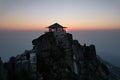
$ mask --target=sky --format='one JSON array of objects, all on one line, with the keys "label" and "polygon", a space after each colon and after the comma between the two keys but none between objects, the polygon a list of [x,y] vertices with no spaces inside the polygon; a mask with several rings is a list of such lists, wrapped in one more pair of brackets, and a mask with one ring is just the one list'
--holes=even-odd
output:
[{"label": "sky", "polygon": [[24,50],[29,49],[27,50],[32,49],[32,40],[38,37],[48,30],[44,27],[47,27],[57,22],[65,27],[68,27],[68,32],[72,33],[74,38],[75,39],[76,39],[82,44],[86,43],[87,45],[94,44],[95,44],[97,53],[101,57],[111,63],[120,67],[120,62],[119,64],[120,58],[120,30],[120,0],[0,0],[0,57],[2,57],[2,60],[6,61],[7,60],[12,56],[16,56],[16,55],[24,52]]},{"label": "sky", "polygon": [[61,24],[66,27],[69,27],[70,30],[96,30],[114,29],[120,29],[120,0],[0,0],[0,30],[42,30],[46,29],[43,27],[46,27],[56,22]]}]

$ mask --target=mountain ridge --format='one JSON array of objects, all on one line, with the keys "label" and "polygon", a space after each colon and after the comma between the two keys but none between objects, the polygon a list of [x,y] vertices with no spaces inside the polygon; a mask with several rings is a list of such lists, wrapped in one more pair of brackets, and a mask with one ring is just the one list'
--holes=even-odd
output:
[{"label": "mountain ridge", "polygon": [[[110,71],[108,67],[104,61],[99,60],[96,54],[96,52],[95,45],[91,45],[87,46],[86,44],[82,45],[76,40],[73,40],[72,34],[68,33],[67,33],[64,31],[54,31],[50,32],[47,32],[39,37],[35,39],[32,41],[33,47],[33,49],[29,51],[30,50],[27,50],[22,54],[15,56],[17,57],[11,57],[9,61],[10,62],[8,62],[4,64],[6,69],[7,70],[9,75],[8,76],[9,79],[8,80],[43,80],[112,80],[110,76]],[[116,80],[119,80],[119,78],[117,79],[116,77]],[[114,69],[112,72],[115,71]],[[114,74],[113,76],[115,76]]]}]

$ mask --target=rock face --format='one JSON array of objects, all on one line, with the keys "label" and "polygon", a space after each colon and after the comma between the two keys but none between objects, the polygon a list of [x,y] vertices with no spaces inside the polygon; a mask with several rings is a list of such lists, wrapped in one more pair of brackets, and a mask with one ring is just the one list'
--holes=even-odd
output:
[{"label": "rock face", "polygon": [[25,52],[21,54],[16,56],[17,57],[11,57],[9,61],[10,62],[8,62],[4,64],[6,69],[7,69],[8,75],[8,80],[36,80],[36,74],[33,70],[32,66],[33,66],[31,62],[30,61],[30,54],[33,52],[26,50]]},{"label": "rock face", "polygon": [[72,35],[73,34],[67,33],[63,30],[63,29],[59,31],[59,28],[57,31],[55,27],[55,32],[54,30],[49,32],[47,32],[36,39],[32,40],[33,48],[32,50],[25,50],[25,52],[16,56],[17,57],[11,57],[9,61],[8,62],[3,64],[0,58],[0,80],[120,80],[120,68],[118,68],[110,64],[103,60],[99,57],[96,54],[95,46],[93,45],[86,46],[86,44],[82,45],[76,40],[73,40]]},{"label": "rock face", "polygon": [[98,59],[105,64],[106,64],[106,65],[109,69],[110,73],[109,76],[109,80],[120,80],[120,68],[113,65],[106,61],[105,61],[98,56],[97,57]]},{"label": "rock face", "polygon": [[33,52],[34,50],[37,56],[37,69],[38,73],[42,75],[42,79],[45,80],[108,80],[109,78],[109,73],[110,73],[106,65],[97,59],[96,54],[95,46],[93,45],[88,46],[84,45],[81,45],[77,40],[73,40],[72,35],[73,34],[61,32],[47,32],[38,38],[33,40],[32,42],[34,47],[33,48]]},{"label": "rock face", "polygon": [[4,65],[0,57],[0,80],[7,80],[7,71],[4,67]]}]

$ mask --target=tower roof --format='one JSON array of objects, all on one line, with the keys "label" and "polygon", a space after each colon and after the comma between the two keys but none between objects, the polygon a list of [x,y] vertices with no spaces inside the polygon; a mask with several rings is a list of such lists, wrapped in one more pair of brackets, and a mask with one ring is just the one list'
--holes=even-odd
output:
[{"label": "tower roof", "polygon": [[64,27],[57,23],[55,23],[51,25],[46,28],[66,28],[68,27]]}]

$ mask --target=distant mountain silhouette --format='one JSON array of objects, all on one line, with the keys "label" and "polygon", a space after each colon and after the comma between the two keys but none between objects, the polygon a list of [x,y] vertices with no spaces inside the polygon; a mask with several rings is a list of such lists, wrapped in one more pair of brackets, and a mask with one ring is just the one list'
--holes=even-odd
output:
[{"label": "distant mountain silhouette", "polygon": [[[31,50],[27,50],[23,53],[18,55],[15,57],[11,57],[9,61],[6,63],[4,63],[4,67],[6,70],[7,71],[6,74],[8,74],[7,80],[119,80],[120,78],[120,69],[111,65],[108,63],[104,61],[99,57],[96,54],[96,52],[95,45],[91,45],[87,46],[86,44],[82,45],[76,40],[73,40],[72,34],[68,33],[63,29],[66,27],[60,27],[56,26],[56,27],[54,26],[59,24],[54,24],[56,25],[50,25],[55,27],[48,27],[49,29],[49,31],[37,38],[32,41],[33,47],[33,49]],[[1,80],[5,80],[7,79],[3,79]],[[1,73],[0,75],[1,77]]]}]

